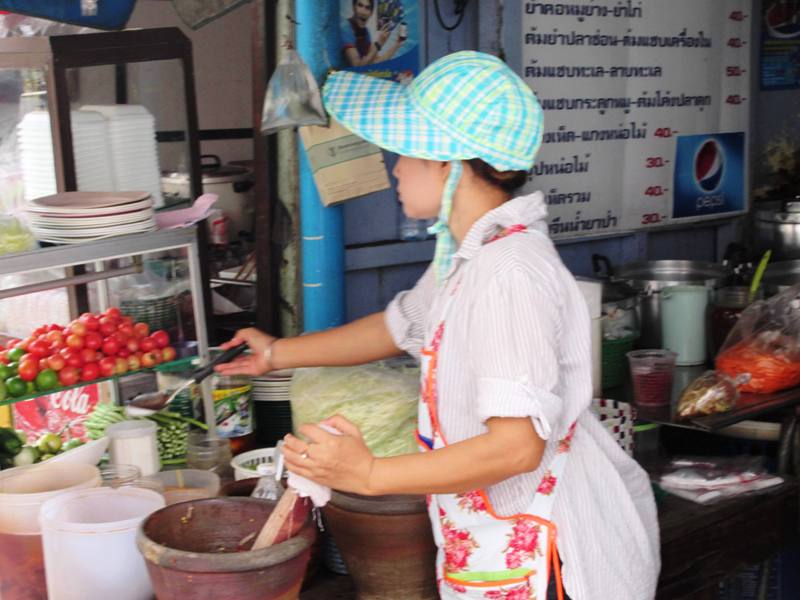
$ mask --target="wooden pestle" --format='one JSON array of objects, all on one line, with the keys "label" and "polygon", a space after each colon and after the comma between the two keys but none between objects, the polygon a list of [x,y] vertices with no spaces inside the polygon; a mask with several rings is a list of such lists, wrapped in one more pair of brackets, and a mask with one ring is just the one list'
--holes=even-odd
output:
[{"label": "wooden pestle", "polygon": [[294,489],[288,487],[279,500],[265,523],[258,534],[251,550],[257,550],[268,547],[274,544],[277,537],[288,519],[292,515],[298,496]]}]

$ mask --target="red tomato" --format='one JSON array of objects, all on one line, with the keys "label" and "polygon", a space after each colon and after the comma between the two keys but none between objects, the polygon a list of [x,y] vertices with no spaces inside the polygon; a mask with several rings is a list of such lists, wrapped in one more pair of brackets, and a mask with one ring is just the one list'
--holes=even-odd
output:
[{"label": "red tomato", "polygon": [[117,356],[124,358],[128,358],[132,353],[131,352],[127,347],[128,346],[121,346],[117,352]]},{"label": "red tomato", "polygon": [[148,351],[143,353],[141,357],[141,365],[146,368],[154,367],[157,363],[156,357],[152,351]]},{"label": "red tomato", "polygon": [[162,354],[164,362],[170,362],[175,360],[177,353],[175,348],[171,346],[168,346],[162,349]]},{"label": "red tomato", "polygon": [[105,355],[110,356],[116,355],[120,348],[119,342],[115,338],[111,337],[107,337],[104,341],[102,346],[102,350]]},{"label": "red tomato", "polygon": [[11,349],[15,348],[17,344],[23,341],[17,338],[11,338],[13,339],[8,340],[6,344],[6,349]]},{"label": "red tomato", "polygon": [[65,366],[59,373],[59,382],[64,386],[68,386],[73,385],[78,382],[79,378],[79,373],[78,369],[72,366]]},{"label": "red tomato", "polygon": [[48,329],[48,332],[53,331],[62,331],[63,329],[64,328],[60,325],[56,324],[50,324],[47,329]]},{"label": "red tomato", "polygon": [[56,371],[59,371],[65,367],[66,363],[64,357],[60,354],[54,354],[46,359],[47,363],[49,368]]},{"label": "red tomato", "polygon": [[47,332],[48,329],[46,325],[44,325],[37,328],[32,332],[32,336],[38,337]]},{"label": "red tomato", "polygon": [[43,358],[39,359],[38,364],[39,371],[42,371],[48,368],[49,368],[49,363],[47,358]]},{"label": "red tomato", "polygon": [[107,317],[103,317],[99,319],[100,327],[99,331],[102,335],[106,337],[114,333],[117,329],[117,322],[114,320]]},{"label": "red tomato", "polygon": [[92,331],[96,331],[100,328],[99,318],[91,313],[84,313],[79,318],[80,322],[84,324],[87,330]]},{"label": "red tomato", "polygon": [[80,376],[81,380],[86,381],[91,381],[98,378],[100,374],[100,369],[97,363],[92,362],[84,365],[81,371]]},{"label": "red tomato", "polygon": [[135,335],[134,327],[131,323],[127,323],[123,321],[119,324],[117,332],[129,338]]},{"label": "red tomato", "polygon": [[127,340],[130,338],[118,329],[115,333],[110,336],[116,339],[120,346],[127,346]]},{"label": "red tomato", "polygon": [[126,346],[131,353],[136,353],[139,349],[139,340],[133,337],[127,340]]},{"label": "red tomato", "polygon": [[144,352],[149,352],[156,348],[155,340],[151,337],[143,337],[139,342],[139,348]]},{"label": "red tomato", "polygon": [[89,363],[98,361],[98,352],[94,349],[84,348],[80,351],[80,355],[84,363]]},{"label": "red tomato", "polygon": [[103,312],[104,316],[109,317],[115,320],[119,320],[122,315],[120,309],[116,307],[110,307]]},{"label": "red tomato", "polygon": [[141,369],[141,361],[139,355],[133,354],[128,357],[128,365],[129,371],[135,371]]},{"label": "red tomato", "polygon": [[136,336],[140,338],[147,337],[149,334],[149,326],[147,323],[139,322],[134,324],[134,329]]},{"label": "red tomato", "polygon": [[27,358],[29,359],[24,359],[19,363],[18,374],[24,381],[34,381],[39,371],[39,359],[35,358]]},{"label": "red tomato", "polygon": [[9,360],[7,356],[7,351],[4,350],[0,352],[0,363],[4,364],[8,364]]},{"label": "red tomato", "polygon": [[70,333],[80,336],[84,336],[88,330],[87,326],[80,320],[77,320],[70,323],[69,329]]},{"label": "red tomato", "polygon": [[83,364],[83,360],[79,351],[69,348],[63,348],[59,353],[63,358],[67,366],[71,366],[76,368],[80,368]]},{"label": "red tomato", "polygon": [[59,343],[64,343],[64,336],[62,331],[58,330],[50,330],[46,335],[46,339],[52,344]]},{"label": "red tomato", "polygon": [[89,331],[84,338],[84,346],[91,349],[96,350],[102,346],[103,340],[102,336],[98,333],[94,331]]},{"label": "red tomato", "polygon": [[35,341],[35,337],[28,337],[23,340],[19,341],[14,347],[17,348],[21,348],[27,351],[28,346],[33,342]]},{"label": "red tomato", "polygon": [[128,370],[128,362],[127,358],[118,357],[115,359],[116,365],[116,374],[125,374]]},{"label": "red tomato", "polygon": [[155,349],[151,351],[151,353],[154,357],[157,364],[163,362],[163,354],[161,350],[159,349]]},{"label": "red tomato", "polygon": [[103,377],[109,377],[115,374],[116,368],[116,362],[115,358],[111,357],[103,357],[98,363],[99,368],[101,373]]},{"label": "red tomato", "polygon": [[28,346],[28,352],[38,358],[48,357],[51,353],[51,348],[49,343],[43,340],[37,339]]},{"label": "red tomato", "polygon": [[163,330],[158,330],[154,332],[150,336],[154,341],[157,348],[163,348],[169,345],[169,336],[167,332]]},{"label": "red tomato", "polygon": [[126,324],[133,325],[134,321],[132,316],[123,315],[120,320],[120,324]]},{"label": "red tomato", "polygon": [[70,348],[74,349],[79,350],[83,348],[85,343],[83,335],[73,334],[69,334],[66,339],[66,345]]}]

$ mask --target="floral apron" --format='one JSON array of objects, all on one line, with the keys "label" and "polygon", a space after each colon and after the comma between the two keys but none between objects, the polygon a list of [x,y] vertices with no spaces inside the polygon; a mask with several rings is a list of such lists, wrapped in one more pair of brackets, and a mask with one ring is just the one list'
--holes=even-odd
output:
[{"label": "floral apron", "polygon": [[[546,600],[551,565],[555,572],[558,598],[564,599],[556,543],[556,527],[549,519],[552,512],[557,481],[563,472],[575,427],[574,422],[560,442],[555,456],[525,512],[508,517],[497,516],[484,489],[458,494],[437,494],[428,497],[428,511],[433,527],[434,539],[439,549],[437,557],[437,579],[441,599],[456,600],[478,599],[487,600]],[[438,420],[437,368],[440,344],[445,328],[445,320],[459,286],[460,280],[448,296],[441,320],[430,344],[422,350],[422,385],[418,419],[417,441],[423,451],[431,451],[448,445]],[[524,226],[513,226],[492,240],[525,230]]]}]

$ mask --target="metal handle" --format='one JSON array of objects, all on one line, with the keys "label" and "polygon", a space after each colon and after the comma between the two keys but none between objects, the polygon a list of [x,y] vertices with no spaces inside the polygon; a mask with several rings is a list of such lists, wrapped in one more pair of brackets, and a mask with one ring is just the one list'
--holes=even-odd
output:
[{"label": "metal handle", "polygon": [[[613,273],[613,268],[609,258],[600,254],[592,254],[592,264],[594,273],[599,276],[610,278]],[[605,266],[605,275],[601,274]]]},{"label": "metal handle", "polygon": [[205,366],[195,372],[192,377],[194,381],[198,384],[214,372],[214,367],[219,364],[225,363],[230,361],[244,352],[248,348],[247,344],[243,343],[239,345],[227,350],[212,360]]},{"label": "metal handle", "polygon": [[[205,154],[201,156],[201,170],[206,169],[206,170],[215,169],[219,169],[222,164],[221,158],[217,155],[211,154]],[[210,164],[203,161],[208,158],[212,160]]]}]

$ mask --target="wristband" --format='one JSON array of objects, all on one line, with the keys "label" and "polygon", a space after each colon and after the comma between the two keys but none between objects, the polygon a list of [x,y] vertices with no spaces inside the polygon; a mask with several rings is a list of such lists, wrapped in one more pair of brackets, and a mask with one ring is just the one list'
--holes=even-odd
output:
[{"label": "wristband", "polygon": [[264,358],[268,364],[269,370],[273,370],[274,366],[272,362],[272,352],[274,344],[281,338],[274,338],[268,345],[264,350],[262,354]]}]

